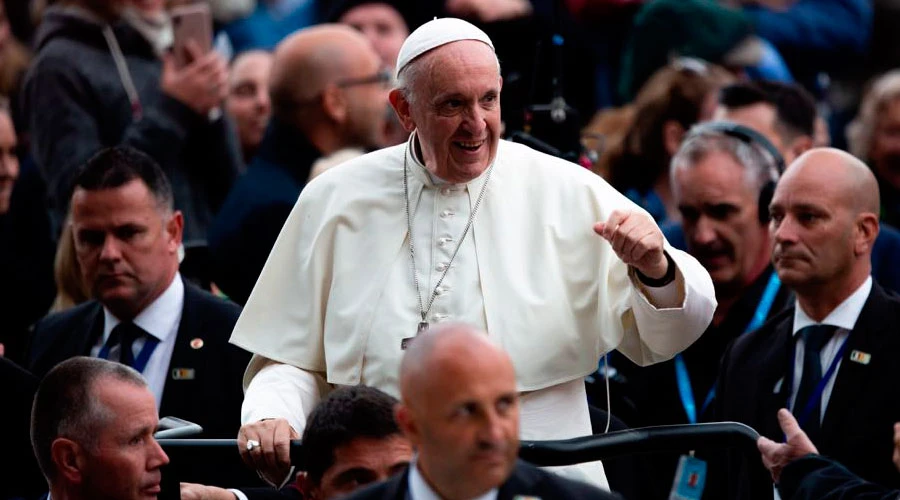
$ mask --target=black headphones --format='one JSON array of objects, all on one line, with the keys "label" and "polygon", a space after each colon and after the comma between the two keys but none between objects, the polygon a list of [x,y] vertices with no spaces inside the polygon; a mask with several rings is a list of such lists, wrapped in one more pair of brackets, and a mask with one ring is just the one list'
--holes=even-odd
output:
[{"label": "black headphones", "polygon": [[[784,159],[776,147],[763,135],[749,127],[726,121],[713,121],[697,125],[691,129],[686,140],[693,137],[709,133],[718,133],[735,138],[750,146],[757,145],[769,154],[773,162],[778,178],[782,175],[785,169]],[[777,181],[770,180],[761,187],[758,200],[758,216],[761,224],[767,224],[769,220],[769,206],[773,196]]]}]

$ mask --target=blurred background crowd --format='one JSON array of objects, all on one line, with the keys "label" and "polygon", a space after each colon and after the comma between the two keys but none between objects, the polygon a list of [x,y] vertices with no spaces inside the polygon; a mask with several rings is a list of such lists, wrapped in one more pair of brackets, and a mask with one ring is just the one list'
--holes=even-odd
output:
[{"label": "blurred background crowd", "polygon": [[[501,64],[504,137],[572,161],[602,177],[654,216],[674,245],[685,247],[685,235],[670,230],[692,222],[673,192],[670,164],[692,126],[742,109],[729,117],[756,129],[777,147],[787,163],[812,146],[833,146],[847,151],[871,167],[880,189],[882,232],[900,223],[900,10],[896,0],[183,0],[4,0],[0,5],[0,355],[37,372],[31,329],[48,314],[69,310],[93,298],[67,220],[76,169],[103,148],[125,143],[158,161],[171,183],[174,206],[184,214],[184,241],[178,269],[187,281],[243,306],[300,191],[311,178],[351,157],[408,139],[387,101],[398,51],[409,32],[434,17],[462,17],[484,29],[493,40]],[[632,373],[627,361],[614,359],[592,379],[598,401],[605,398],[604,377],[612,379],[615,414],[630,426],[686,422],[678,401],[670,419],[665,408],[640,403],[657,375]],[[171,9],[198,1],[208,3],[213,19],[212,52],[189,46],[186,64],[170,53],[174,37]],[[361,32],[371,46],[305,47],[291,55],[275,50],[280,41],[298,29],[322,23],[343,23]],[[887,246],[873,254],[873,277],[890,291],[900,288],[900,246]],[[706,348],[705,386],[715,381],[718,361],[730,337]],[[648,491],[634,498],[655,498]]]}]

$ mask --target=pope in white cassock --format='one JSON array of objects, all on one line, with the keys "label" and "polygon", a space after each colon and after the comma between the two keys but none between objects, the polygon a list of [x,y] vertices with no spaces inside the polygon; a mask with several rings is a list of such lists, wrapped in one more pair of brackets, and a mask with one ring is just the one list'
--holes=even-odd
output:
[{"label": "pope in white cassock", "polygon": [[[501,76],[491,40],[468,22],[449,18],[430,21],[411,34],[402,46],[397,65],[398,86],[389,97],[410,137],[408,143],[367,154],[326,172],[305,187],[279,237],[233,333],[231,342],[256,354],[245,375],[246,392],[238,441],[244,460],[271,479],[286,477],[288,439],[298,437],[313,406],[333,385],[368,384],[398,396],[397,376],[404,345],[422,328],[445,321],[464,322],[481,328],[511,355],[516,370],[521,399],[522,440],[562,439],[591,434],[583,377],[593,372],[602,354],[615,348],[641,366],[668,359],[694,342],[710,323],[716,304],[710,275],[691,256],[668,246],[653,219],[600,178],[581,167],[499,138]],[[599,462],[567,468],[567,475],[606,485],[602,467]]]}]

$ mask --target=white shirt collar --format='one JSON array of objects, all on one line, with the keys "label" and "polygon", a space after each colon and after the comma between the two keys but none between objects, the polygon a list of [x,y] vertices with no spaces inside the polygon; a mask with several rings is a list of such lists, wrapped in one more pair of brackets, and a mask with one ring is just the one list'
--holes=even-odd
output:
[{"label": "white shirt collar", "polygon": [[[180,319],[184,301],[184,285],[181,278],[177,271],[172,281],[164,292],[134,318],[133,323],[163,342],[173,333],[177,331],[176,324]],[[103,341],[101,345],[105,345],[113,328],[121,322],[104,305],[104,320]]]},{"label": "white shirt collar", "polygon": [[[826,316],[820,324],[833,325],[845,330],[852,331],[859,316],[871,291],[873,282],[870,275],[861,286]],[[793,325],[793,334],[795,335],[804,327],[817,324],[817,322],[810,318],[803,310],[800,306],[799,301],[795,301],[795,311]]]},{"label": "white shirt collar", "polygon": [[[409,467],[408,484],[408,491],[410,500],[442,500],[442,497],[432,489],[418,469],[417,461],[414,457]],[[498,489],[494,488],[486,493],[471,500],[497,500]]]}]

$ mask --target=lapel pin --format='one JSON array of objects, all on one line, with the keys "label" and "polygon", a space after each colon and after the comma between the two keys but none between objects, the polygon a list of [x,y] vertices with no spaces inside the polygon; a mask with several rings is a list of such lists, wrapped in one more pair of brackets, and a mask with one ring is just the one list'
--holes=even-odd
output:
[{"label": "lapel pin", "polygon": [[853,350],[850,355],[850,359],[851,361],[865,365],[869,365],[871,358],[871,354],[856,350]]},{"label": "lapel pin", "polygon": [[193,380],[195,377],[195,370],[191,368],[173,368],[171,375],[173,380]]},{"label": "lapel pin", "polygon": [[195,350],[200,349],[204,346],[204,342],[202,338],[193,338],[190,343],[190,347]]}]

